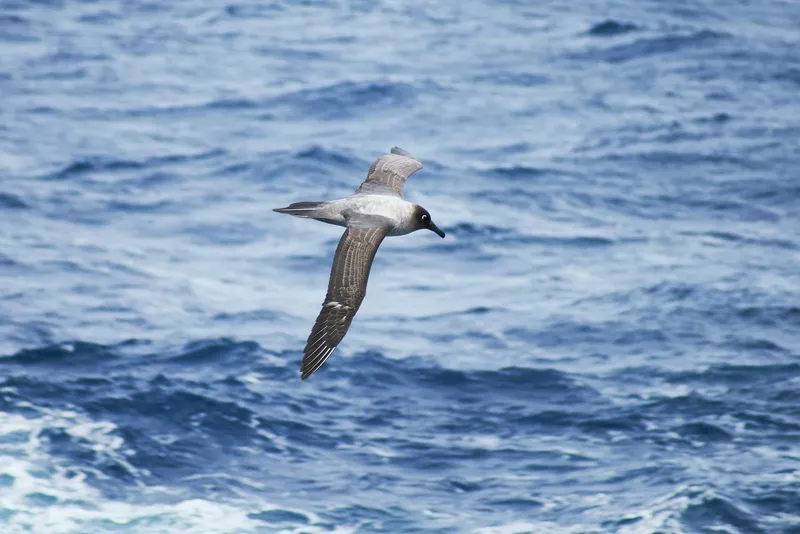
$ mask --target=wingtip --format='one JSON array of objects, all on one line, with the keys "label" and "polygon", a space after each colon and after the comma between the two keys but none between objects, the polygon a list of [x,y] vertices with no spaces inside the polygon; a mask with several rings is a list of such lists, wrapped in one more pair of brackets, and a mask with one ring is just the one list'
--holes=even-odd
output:
[{"label": "wingtip", "polygon": [[404,149],[397,146],[393,146],[390,152],[393,154],[405,156],[413,158],[413,159],[417,159],[411,153]]},{"label": "wingtip", "polygon": [[321,366],[321,364],[318,365],[310,366],[309,367],[301,366],[300,373],[300,380],[305,381],[314,374],[318,371]]},{"label": "wingtip", "polygon": [[300,369],[301,381],[304,381],[318,371],[326,362],[329,358],[331,354],[335,351],[336,347],[329,347],[323,352],[310,360],[307,360],[307,355],[304,351],[304,358]]},{"label": "wingtip", "polygon": [[305,381],[315,373],[317,369],[309,370],[305,369],[301,369],[300,374],[300,378],[301,382]]},{"label": "wingtip", "polygon": [[315,373],[321,366],[311,366],[301,365],[300,372],[300,377],[301,381],[305,381]]}]

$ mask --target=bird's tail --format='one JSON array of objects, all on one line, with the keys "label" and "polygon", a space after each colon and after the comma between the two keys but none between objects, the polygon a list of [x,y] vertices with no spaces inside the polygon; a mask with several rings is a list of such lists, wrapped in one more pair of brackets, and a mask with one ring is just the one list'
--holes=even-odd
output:
[{"label": "bird's tail", "polygon": [[282,208],[273,209],[275,212],[288,214],[299,217],[314,217],[320,208],[328,203],[324,201],[303,201],[294,203],[286,207]]}]

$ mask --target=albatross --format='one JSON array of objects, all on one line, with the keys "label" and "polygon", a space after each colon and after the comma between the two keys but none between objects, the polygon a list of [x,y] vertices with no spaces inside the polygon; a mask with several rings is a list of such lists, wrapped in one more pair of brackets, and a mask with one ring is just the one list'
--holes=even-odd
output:
[{"label": "albatross", "polygon": [[433,221],[428,211],[419,205],[402,199],[403,187],[408,177],[423,168],[422,163],[408,152],[395,146],[389,154],[383,155],[373,162],[364,181],[352,195],[342,199],[327,201],[302,201],[272,211],[307,218],[347,228],[339,241],[333,260],[326,298],[305,345],[300,373],[302,380],[306,380],[322,366],[345,336],[365,296],[369,274],[377,249],[386,236],[405,235],[418,230],[429,230],[444,238],[446,234]]}]

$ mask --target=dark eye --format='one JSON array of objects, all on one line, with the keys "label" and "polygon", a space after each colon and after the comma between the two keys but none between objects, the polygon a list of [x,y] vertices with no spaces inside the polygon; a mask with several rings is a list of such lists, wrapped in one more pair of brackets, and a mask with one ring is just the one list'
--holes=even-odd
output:
[{"label": "dark eye", "polygon": [[422,214],[421,219],[424,221],[429,219],[429,216],[426,214]]}]

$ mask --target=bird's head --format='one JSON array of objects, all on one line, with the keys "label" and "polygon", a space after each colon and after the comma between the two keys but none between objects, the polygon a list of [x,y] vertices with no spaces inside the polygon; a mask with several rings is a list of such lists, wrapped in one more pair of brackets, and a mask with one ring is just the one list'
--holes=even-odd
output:
[{"label": "bird's head", "polygon": [[441,237],[444,238],[446,234],[433,222],[429,212],[421,206],[417,205],[416,204],[414,212],[414,218],[415,230],[419,230],[426,229],[432,231]]}]

